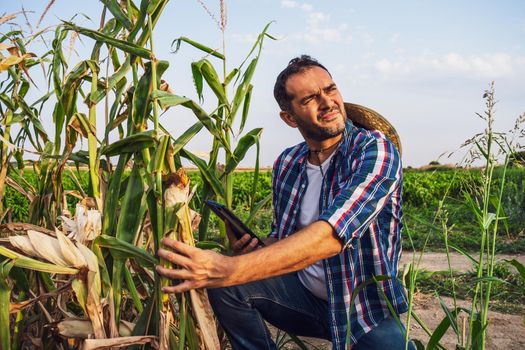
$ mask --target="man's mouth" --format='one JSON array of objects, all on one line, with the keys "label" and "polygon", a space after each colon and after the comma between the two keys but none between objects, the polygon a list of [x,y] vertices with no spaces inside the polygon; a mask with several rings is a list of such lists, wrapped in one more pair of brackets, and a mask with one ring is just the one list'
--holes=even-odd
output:
[{"label": "man's mouth", "polygon": [[337,108],[335,108],[318,116],[318,121],[324,122],[328,122],[334,120],[340,113],[339,109]]}]

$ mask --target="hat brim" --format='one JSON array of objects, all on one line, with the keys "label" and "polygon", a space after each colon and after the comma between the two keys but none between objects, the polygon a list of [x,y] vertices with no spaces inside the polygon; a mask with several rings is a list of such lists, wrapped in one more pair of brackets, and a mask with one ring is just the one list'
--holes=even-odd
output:
[{"label": "hat brim", "polygon": [[402,152],[402,147],[400,138],[394,126],[385,118],[374,110],[357,104],[349,103],[344,103],[347,116],[356,126],[369,130],[378,130],[387,136],[395,145],[400,155]]}]

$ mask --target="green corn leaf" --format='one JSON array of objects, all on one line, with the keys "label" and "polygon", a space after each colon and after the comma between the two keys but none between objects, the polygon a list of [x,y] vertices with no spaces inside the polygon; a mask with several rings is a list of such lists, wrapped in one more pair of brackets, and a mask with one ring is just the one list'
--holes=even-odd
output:
[{"label": "green corn leaf", "polygon": [[224,87],[220,81],[219,77],[215,69],[211,63],[207,59],[202,59],[196,63],[199,70],[210,88],[214,93],[218,99],[219,103],[229,108],[229,102],[226,96],[226,93]]},{"label": "green corn leaf", "polygon": [[268,195],[264,197],[261,201],[257,202],[251,209],[249,218],[246,221],[246,225],[249,227],[255,218],[259,210],[266,206],[271,200],[272,198],[272,193],[269,193]]},{"label": "green corn leaf", "polygon": [[125,268],[124,270],[124,274],[127,288],[132,298],[133,302],[139,313],[139,314],[143,312],[143,306],[140,299],[140,296],[133,280],[133,278],[129,270],[130,269]]},{"label": "green corn leaf", "polygon": [[248,89],[246,92],[244,100],[243,107],[241,122],[239,129],[239,134],[241,134],[244,129],[245,124],[247,120],[252,95],[253,85],[249,84]]},{"label": "green corn leaf", "polygon": [[138,152],[146,148],[150,148],[155,146],[156,142],[156,134],[154,130],[149,130],[132,135],[120,140],[115,142],[108,146],[103,148],[101,151],[102,155],[111,156],[119,155],[125,153],[133,153]]},{"label": "green corn leaf", "polygon": [[226,165],[225,170],[223,176],[231,173],[244,158],[248,150],[255,144],[259,142],[260,137],[262,133],[262,128],[257,128],[252,130],[245,135],[239,140],[238,144],[233,153],[233,157],[230,160]]},{"label": "green corn leaf", "polygon": [[177,154],[203,127],[203,124],[199,121],[186,130],[184,133],[173,142],[173,154]]},{"label": "green corn leaf", "polygon": [[119,239],[118,238],[105,235],[100,235],[95,239],[94,243],[100,246],[108,249],[113,256],[117,256],[121,259],[133,259],[145,267],[153,269],[156,264],[158,264],[158,260],[146,251],[132,244]]},{"label": "green corn leaf", "polygon": [[0,245],[0,255],[4,256],[12,260],[14,265],[18,267],[31,270],[51,273],[66,274],[76,274],[80,271],[74,268],[66,267],[48,263],[42,262],[38,260],[26,257]]},{"label": "green corn leaf", "polygon": [[[133,330],[132,335],[137,336],[149,334],[154,334],[150,332],[152,332],[157,328],[156,321],[157,318],[153,316],[155,312],[155,297],[150,297],[147,301],[146,306],[143,312],[139,316],[135,326]],[[143,347],[139,345],[134,345],[127,348],[130,350],[138,350]]]},{"label": "green corn leaf", "polygon": [[79,27],[72,23],[63,21],[63,24],[65,29],[74,31],[91,38],[97,41],[102,42],[110,46],[113,46],[121,50],[133,55],[148,59],[152,58],[152,54],[150,51],[130,42],[118,39],[105,35],[98,31],[85,28]]},{"label": "green corn leaf", "polygon": [[186,150],[182,149],[180,152],[181,156],[186,158],[190,160],[194,164],[198,167],[201,174],[208,183],[209,183],[216,195],[225,198],[225,193],[221,183],[217,176],[209,170],[207,165],[205,161],[196,156],[190,152]]},{"label": "green corn leaf", "polygon": [[273,40],[277,40],[275,38],[267,33],[267,31],[272,22],[269,22],[263,29],[263,31],[259,34],[257,39],[250,50],[243,62],[241,64],[239,68],[243,66],[244,64],[249,58],[255,50],[258,46],[259,48],[259,54],[256,56],[259,56],[260,52],[261,51],[263,42],[265,37],[267,37]]},{"label": "green corn leaf", "polygon": [[120,185],[123,178],[125,167],[130,158],[131,154],[127,153],[122,153],[119,158],[116,169],[110,178],[108,189],[105,198],[103,221],[102,225],[103,229],[102,231],[111,236],[115,235],[117,212],[117,206],[119,202],[121,190]]},{"label": "green corn leaf", "polygon": [[181,105],[192,110],[194,114],[198,119],[211,134],[217,138],[225,143],[224,138],[215,125],[212,118],[195,102],[188,98],[179,96],[163,91],[156,90],[152,93],[152,97],[157,99],[160,105],[163,109],[173,106]]},{"label": "green corn leaf", "polygon": [[229,84],[234,77],[236,77],[239,72],[239,70],[238,68],[234,68],[227,76],[224,81],[224,85],[226,86],[229,85]]},{"label": "green corn leaf", "polygon": [[159,143],[160,144],[156,147],[154,157],[154,161],[149,164],[153,167],[153,168],[149,170],[153,173],[158,173],[156,172],[162,173],[164,169],[166,154],[169,144],[170,138],[168,135],[164,135],[160,138]]},{"label": "green corn leaf", "polygon": [[101,0],[101,1],[109,10],[113,15],[118,22],[125,28],[128,30],[131,30],[132,26],[131,22],[127,16],[122,10],[119,4],[116,0]]},{"label": "green corn leaf", "polygon": [[11,332],[10,321],[10,302],[11,290],[12,288],[7,281],[10,270],[12,269],[14,265],[12,261],[7,260],[3,261],[0,261],[0,323],[3,325],[0,328],[0,349],[11,349],[11,342],[10,344],[11,337],[10,330]]},{"label": "green corn leaf", "polygon": [[[113,73],[113,75],[108,78],[107,91],[110,91],[116,86],[123,82],[124,86],[126,81],[126,76],[130,69],[131,68],[129,55],[123,64],[119,67],[117,71]],[[89,98],[92,102],[97,103],[103,99],[106,94],[106,89],[100,89],[94,94]],[[120,88],[122,89],[125,87],[123,86]],[[117,98],[116,101],[120,101]],[[119,104],[114,104],[117,105]]]},{"label": "green corn leaf", "polygon": [[[192,46],[213,56],[223,60],[225,59],[224,55],[215,50],[197,42],[185,37],[181,37],[177,39],[176,39],[172,42],[171,46],[174,51],[172,52],[176,53],[180,48],[181,43],[184,42],[191,45]],[[173,46],[175,46],[175,49],[173,49]]]},{"label": "green corn leaf", "polygon": [[200,103],[203,99],[202,90],[203,92],[203,77],[201,72],[199,63],[197,62],[192,62],[191,65],[192,74],[195,87]]},{"label": "green corn leaf", "polygon": [[135,163],[131,172],[124,197],[122,201],[121,208],[116,230],[116,238],[124,241],[128,243],[132,243],[139,228],[142,221],[142,217],[139,214],[144,211],[143,205],[145,207],[144,199],[145,193],[143,180],[139,171],[139,166]]}]

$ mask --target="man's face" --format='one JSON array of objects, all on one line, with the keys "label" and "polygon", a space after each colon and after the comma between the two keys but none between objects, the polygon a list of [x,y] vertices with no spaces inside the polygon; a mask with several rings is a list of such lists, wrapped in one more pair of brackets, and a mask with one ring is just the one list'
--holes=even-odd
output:
[{"label": "man's face", "polygon": [[340,93],[328,72],[319,67],[315,66],[292,76],[286,81],[286,89],[288,94],[292,97],[291,104],[291,111],[285,111],[281,112],[282,119],[289,125],[293,127],[297,127],[306,140],[321,142],[338,136],[344,131],[345,127],[346,114],[342,97]]}]

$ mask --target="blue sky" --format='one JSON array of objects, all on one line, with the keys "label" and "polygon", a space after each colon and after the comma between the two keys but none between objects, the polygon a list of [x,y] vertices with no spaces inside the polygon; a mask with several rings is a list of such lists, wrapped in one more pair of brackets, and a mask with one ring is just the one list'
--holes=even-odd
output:
[{"label": "blue sky", "polygon": [[[484,123],[474,114],[484,110],[483,92],[491,81],[495,81],[497,100],[496,128],[504,132],[512,127],[517,116],[525,111],[525,1],[454,1],[450,0],[388,1],[327,1],[271,0],[265,1],[227,0],[226,47],[229,67],[233,68],[240,62],[265,24],[271,21],[270,33],[280,40],[267,40],[254,79],[254,94],[247,128],[263,127],[261,164],[269,167],[282,149],[302,141],[299,133],[282,123],[272,93],[275,77],[292,57],[305,53],[317,58],[330,70],[346,101],[361,104],[374,109],[389,119],[397,129],[403,142],[403,161],[405,166],[420,166],[437,159],[441,153],[456,150],[467,138],[484,130]],[[181,35],[214,47],[221,47],[221,33],[216,24],[197,0],[178,0],[169,3],[155,31],[155,50],[158,58],[170,60],[170,67],[164,77],[178,94],[196,98],[189,63],[202,57],[199,51],[184,45],[177,54],[171,53],[171,42]],[[78,12],[86,14],[91,20],[77,15],[77,24],[92,28],[97,28],[102,6],[98,1],[56,1],[41,27],[58,23],[60,19],[68,19]],[[194,122],[194,116],[181,109],[174,109],[165,114],[162,121],[176,137]],[[3,4],[2,11],[8,13],[20,10],[21,6],[34,11],[30,16],[31,23],[35,24],[48,1],[10,1]],[[189,148],[196,152],[209,150],[209,137],[203,133],[190,142]],[[92,40],[86,38],[77,43],[76,48],[82,58],[91,50]],[[219,1],[203,1],[211,13],[219,18]],[[205,94],[204,107],[212,111],[215,101],[210,92]],[[439,160],[443,163],[456,161],[460,156],[457,152],[452,158]],[[252,153],[243,165],[250,166],[253,159]],[[79,59],[72,53],[72,62]],[[35,45],[34,51],[44,50]],[[16,21],[23,23],[23,16]]]}]

